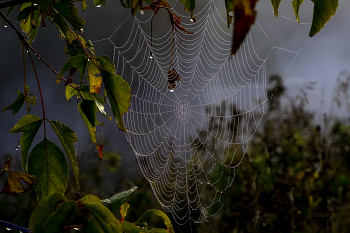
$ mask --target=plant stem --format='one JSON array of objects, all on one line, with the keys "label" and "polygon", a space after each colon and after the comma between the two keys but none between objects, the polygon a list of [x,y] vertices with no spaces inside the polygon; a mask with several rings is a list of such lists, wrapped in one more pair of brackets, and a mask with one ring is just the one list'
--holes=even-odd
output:
[{"label": "plant stem", "polygon": [[30,57],[30,59],[32,63],[34,70],[38,86],[41,100],[42,110],[43,114],[44,128],[44,137],[46,140],[46,121],[45,110],[43,98],[41,87],[37,72],[34,62],[33,57],[32,59],[31,51],[29,50],[27,50]]},{"label": "plant stem", "polygon": [[24,86],[25,100],[27,107],[27,112],[28,116],[30,113],[30,109],[29,105],[27,89],[26,86],[27,88],[26,81],[26,73],[25,58],[25,52],[23,44],[22,45],[22,51],[23,63],[24,79]]}]

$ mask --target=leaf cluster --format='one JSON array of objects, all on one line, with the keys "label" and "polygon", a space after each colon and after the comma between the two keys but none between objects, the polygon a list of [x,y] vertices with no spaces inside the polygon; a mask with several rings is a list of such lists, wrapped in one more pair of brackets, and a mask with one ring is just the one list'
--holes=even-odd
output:
[{"label": "leaf cluster", "polygon": [[[140,219],[133,223],[124,220],[130,205],[125,202],[126,198],[138,187],[133,187],[132,189],[119,193],[108,199],[102,201],[97,197],[93,195],[88,195],[76,201],[68,200],[60,193],[54,193],[49,196],[40,203],[33,212],[29,221],[29,226],[32,231],[36,233],[47,232],[64,232],[65,229],[78,228],[82,229],[85,232],[109,232],[113,233],[122,232],[128,233],[155,232],[175,232],[169,219],[162,211],[156,210],[150,210],[143,214]],[[167,230],[159,228],[155,228],[147,225],[147,218],[150,214],[154,214],[164,219]],[[122,218],[119,222],[112,213],[120,208]]]}]

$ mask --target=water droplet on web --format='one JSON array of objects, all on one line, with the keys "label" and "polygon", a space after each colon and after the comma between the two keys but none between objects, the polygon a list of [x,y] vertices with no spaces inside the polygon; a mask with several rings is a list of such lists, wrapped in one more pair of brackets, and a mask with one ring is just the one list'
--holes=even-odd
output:
[{"label": "water droplet on web", "polygon": [[9,25],[5,24],[4,27],[7,28],[8,26]]},{"label": "water droplet on web", "polygon": [[154,58],[152,54],[150,55],[150,59],[153,59]]},{"label": "water droplet on web", "polygon": [[231,17],[235,16],[234,15],[234,12],[232,11],[227,14]]},{"label": "water droplet on web", "polygon": [[140,10],[140,14],[143,15],[145,14],[145,11],[144,10]]},{"label": "water droplet on web", "polygon": [[73,229],[77,231],[81,229],[79,227],[75,227],[75,228]]},{"label": "water droplet on web", "polygon": [[101,5],[97,5],[96,7],[101,7]]},{"label": "water droplet on web", "polygon": [[189,19],[191,20],[189,21],[194,22],[194,19],[192,18]]},{"label": "water droplet on web", "polygon": [[35,4],[34,2],[34,6],[37,6],[36,2]]},{"label": "water droplet on web", "polygon": [[174,89],[170,89],[170,92],[174,92],[175,90]]},{"label": "water droplet on web", "polygon": [[6,230],[10,231],[12,229],[10,228],[6,228]]}]

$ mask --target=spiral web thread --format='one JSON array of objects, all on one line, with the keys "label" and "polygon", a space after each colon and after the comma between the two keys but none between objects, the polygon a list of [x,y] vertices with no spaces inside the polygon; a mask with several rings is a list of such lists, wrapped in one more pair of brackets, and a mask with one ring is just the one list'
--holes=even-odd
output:
[{"label": "spiral web thread", "polygon": [[[266,72],[271,53],[278,51],[292,57],[290,66],[300,52],[288,50],[271,45],[268,36],[257,21],[234,57],[230,58],[232,27],[227,28],[225,8],[216,1],[210,0],[203,7],[196,6],[195,18],[197,22],[191,22],[189,13],[185,12],[180,2],[171,3],[171,10],[182,18],[181,25],[194,34],[188,34],[178,29],[173,32],[168,16],[164,9],[160,9],[159,14],[154,16],[152,36],[150,31],[153,12],[148,10],[145,15],[128,16],[109,38],[102,40],[110,42],[114,49],[113,61],[116,65],[116,72],[124,78],[130,85],[132,92],[131,104],[128,112],[123,117],[127,130],[126,137],[135,153],[140,167],[145,177],[150,183],[156,197],[165,210],[179,226],[189,224],[206,222],[221,210],[230,187],[234,180],[236,171],[246,152],[248,145],[261,121],[271,97],[266,94],[267,83]],[[174,68],[181,78],[172,92],[168,89],[168,67]],[[261,50],[261,56],[256,49],[256,43],[266,43],[265,50]],[[120,38],[121,33],[129,36],[124,40]]]}]

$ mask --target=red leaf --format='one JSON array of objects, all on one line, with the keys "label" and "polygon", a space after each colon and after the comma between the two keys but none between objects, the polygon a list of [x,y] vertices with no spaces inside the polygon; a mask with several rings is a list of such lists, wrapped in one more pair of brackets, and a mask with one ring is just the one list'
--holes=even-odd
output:
[{"label": "red leaf", "polygon": [[234,55],[237,51],[244,40],[246,35],[249,31],[252,24],[254,24],[255,20],[257,14],[254,8],[255,8],[256,2],[259,0],[241,0],[239,1],[234,1],[234,24],[233,39],[232,44],[231,55]]},{"label": "red leaf", "polygon": [[104,146],[102,143],[100,146],[96,145],[97,150],[98,148],[100,160],[102,161],[103,157],[103,150]]}]

